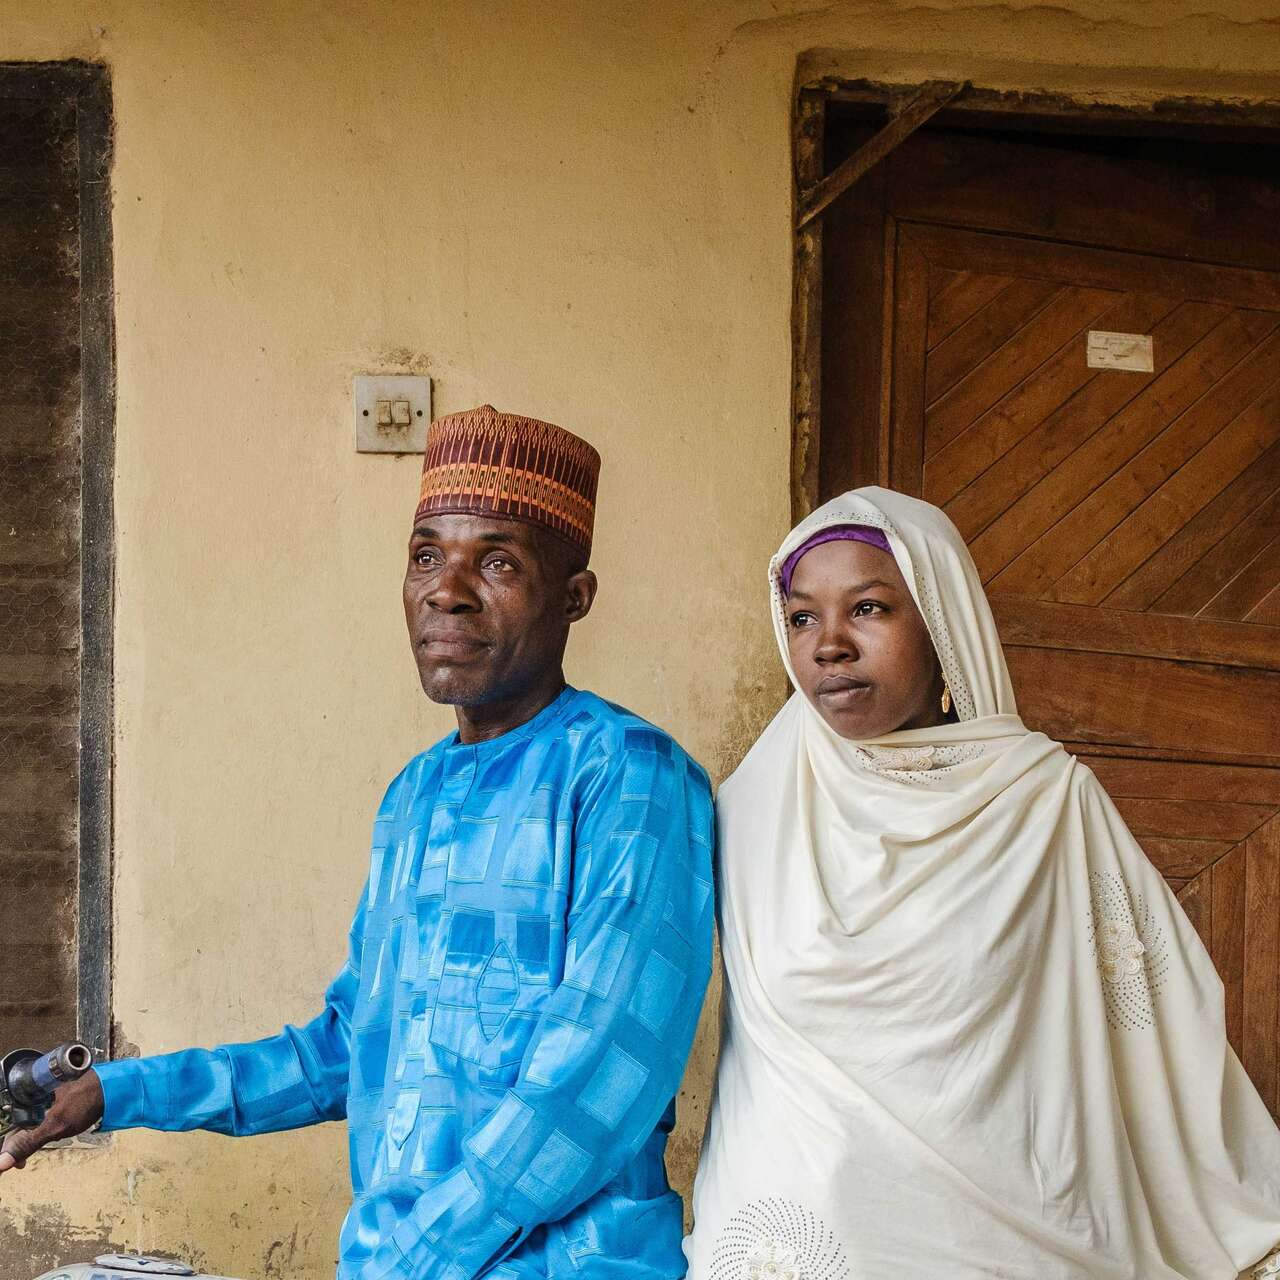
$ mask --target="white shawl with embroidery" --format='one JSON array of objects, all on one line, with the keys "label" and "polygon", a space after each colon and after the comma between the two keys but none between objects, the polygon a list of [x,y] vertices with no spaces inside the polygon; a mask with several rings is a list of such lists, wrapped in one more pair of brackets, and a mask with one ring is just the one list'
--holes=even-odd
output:
[{"label": "white shawl with embroidery", "polygon": [[871,487],[829,502],[790,534],[769,567],[775,624],[784,664],[788,645],[777,571],[786,555],[824,526],[859,523],[883,529],[929,629],[958,709],[959,723],[854,744],[837,736],[800,693],[790,699],[719,793],[720,908],[727,1000],[718,1086],[695,1191],[695,1231],[686,1243],[693,1280],[971,1280],[1232,1280],[1280,1241],[1280,1134],[1225,1039],[1222,985],[1195,931],[1088,768],[1020,721],[994,623],[974,565],[955,528],[934,506]]}]

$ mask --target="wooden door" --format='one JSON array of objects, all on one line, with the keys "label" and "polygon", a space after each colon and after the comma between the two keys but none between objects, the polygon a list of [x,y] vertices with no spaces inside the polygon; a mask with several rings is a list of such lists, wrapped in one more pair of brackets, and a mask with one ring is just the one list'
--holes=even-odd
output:
[{"label": "wooden door", "polygon": [[[993,602],[1024,718],[1087,759],[1200,931],[1226,984],[1228,1035],[1274,1115],[1280,1113],[1280,272],[1079,244],[990,228],[991,218],[966,215],[981,200],[965,182],[950,226],[894,210],[893,172],[883,179],[884,259],[881,439],[874,451],[877,478],[942,506],[967,540]],[[1088,337],[1097,330],[1151,338],[1151,372],[1090,367]],[[1089,185],[1077,199],[1100,205],[1089,225],[1106,227],[1106,186]],[[929,187],[932,219],[945,204],[936,184],[915,174],[914,188]],[[823,333],[828,352],[840,350],[841,335]],[[1004,201],[1017,205],[1017,187],[1008,185]],[[824,287],[842,288],[838,272]]]},{"label": "wooden door", "polygon": [[100,1050],[109,1048],[110,935],[111,571],[112,400],[109,146],[111,134],[105,68],[44,63],[0,65],[0,885],[0,1052],[24,1046],[46,1049],[78,1035]]}]

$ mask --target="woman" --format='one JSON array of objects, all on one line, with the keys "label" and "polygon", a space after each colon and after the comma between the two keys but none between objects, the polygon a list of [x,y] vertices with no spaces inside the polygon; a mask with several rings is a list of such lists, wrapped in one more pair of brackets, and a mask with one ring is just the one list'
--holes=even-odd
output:
[{"label": "woman", "polygon": [[884,489],[864,488],[827,504],[791,533],[770,565],[774,626],[796,692],[720,791],[721,939],[729,988],[717,1093],[695,1191],[695,1231],[686,1244],[693,1280],[912,1280],[1016,1277],[1022,1280],[1230,1280],[1245,1266],[1280,1275],[1280,1167],[1280,1133],[1225,1040],[1222,986],[1195,932],[1088,769],[1019,719],[995,626],[974,565],[955,528],[935,507]]}]

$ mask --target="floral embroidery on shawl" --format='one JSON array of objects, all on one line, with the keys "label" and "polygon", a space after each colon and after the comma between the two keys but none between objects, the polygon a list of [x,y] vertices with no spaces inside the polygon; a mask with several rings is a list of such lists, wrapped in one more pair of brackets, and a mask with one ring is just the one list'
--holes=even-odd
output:
[{"label": "floral embroidery on shawl", "polygon": [[1168,965],[1168,947],[1163,931],[1155,922],[1143,896],[1131,896],[1120,876],[1113,873],[1095,872],[1090,877],[1092,911],[1091,934],[1101,975],[1108,1023],[1115,1030],[1141,1030],[1154,1024],[1155,1014],[1153,1000],[1162,988]]},{"label": "floral embroidery on shawl", "polygon": [[775,1197],[755,1202],[736,1212],[726,1225],[716,1245],[709,1280],[848,1280],[850,1269],[844,1248],[830,1229],[816,1215],[792,1201]]},{"label": "floral embroidery on shawl", "polygon": [[1097,948],[1103,977],[1110,983],[1117,983],[1142,972],[1146,947],[1138,938],[1135,926],[1128,921],[1104,919],[1097,929]]},{"label": "floral embroidery on shawl", "polygon": [[748,1280],[802,1280],[804,1275],[798,1254],[795,1248],[772,1238],[761,1238],[747,1255],[745,1270]]}]

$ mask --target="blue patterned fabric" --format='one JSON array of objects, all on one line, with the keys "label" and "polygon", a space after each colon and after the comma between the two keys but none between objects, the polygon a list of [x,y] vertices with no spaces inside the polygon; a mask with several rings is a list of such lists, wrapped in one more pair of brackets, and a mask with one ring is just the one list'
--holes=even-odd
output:
[{"label": "blue patterned fabric", "polygon": [[464,747],[455,733],[412,761],[388,789],[375,823],[370,876],[351,929],[349,957],[316,1020],[255,1043],[116,1062],[101,1067],[107,1128],[208,1129],[240,1136],[348,1117],[354,1202],[341,1234],[339,1280],[472,1280],[482,1272],[501,1278],[594,1275],[653,1280],[683,1275],[681,1204],[667,1184],[662,1157],[710,968],[712,943],[711,802],[707,776],[666,734],[593,695],[569,689],[531,722],[493,741]]}]

